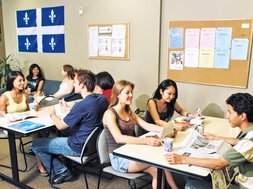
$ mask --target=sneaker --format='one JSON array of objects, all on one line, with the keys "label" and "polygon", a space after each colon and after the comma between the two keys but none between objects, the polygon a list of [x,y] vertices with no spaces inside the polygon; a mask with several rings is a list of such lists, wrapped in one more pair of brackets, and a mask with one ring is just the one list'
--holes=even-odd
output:
[{"label": "sneaker", "polygon": [[48,181],[52,184],[60,184],[64,182],[72,181],[74,178],[74,177],[70,170],[68,169],[67,168],[64,172],[54,176],[51,180],[52,181]]}]

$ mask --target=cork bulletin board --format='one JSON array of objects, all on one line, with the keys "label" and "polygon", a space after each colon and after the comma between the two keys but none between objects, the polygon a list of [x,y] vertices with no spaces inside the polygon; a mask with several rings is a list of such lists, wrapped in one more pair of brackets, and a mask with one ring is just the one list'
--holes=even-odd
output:
[{"label": "cork bulletin board", "polygon": [[129,23],[121,23],[117,24],[96,24],[88,25],[88,38],[89,58],[92,59],[102,59],[107,60],[105,59],[118,60],[129,60]]},{"label": "cork bulletin board", "polygon": [[247,88],[250,63],[251,58],[252,36],[252,20],[210,20],[206,21],[170,21],[169,24],[168,64],[167,77],[176,81],[212,85],[226,86],[242,88]]}]

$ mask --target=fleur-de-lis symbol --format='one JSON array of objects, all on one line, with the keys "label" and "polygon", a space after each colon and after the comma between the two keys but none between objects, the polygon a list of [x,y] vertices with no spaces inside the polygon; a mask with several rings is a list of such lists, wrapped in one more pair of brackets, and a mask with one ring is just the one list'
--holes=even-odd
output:
[{"label": "fleur-de-lis symbol", "polygon": [[51,45],[52,50],[54,50],[54,48],[56,45],[56,44],[53,37],[52,37],[50,42],[49,43],[50,47]]},{"label": "fleur-de-lis symbol", "polygon": [[23,21],[24,20],[26,25],[28,25],[28,22],[30,19],[28,16],[27,12],[25,12],[25,17],[23,17]]},{"label": "fleur-de-lis symbol", "polygon": [[54,11],[52,8],[51,13],[49,16],[49,17],[51,21],[51,23],[54,23],[54,18],[56,18],[56,14],[55,16]]},{"label": "fleur-de-lis symbol", "polygon": [[26,42],[23,44],[26,46],[26,50],[28,50],[30,45],[32,44],[30,43],[28,38],[26,38]]}]

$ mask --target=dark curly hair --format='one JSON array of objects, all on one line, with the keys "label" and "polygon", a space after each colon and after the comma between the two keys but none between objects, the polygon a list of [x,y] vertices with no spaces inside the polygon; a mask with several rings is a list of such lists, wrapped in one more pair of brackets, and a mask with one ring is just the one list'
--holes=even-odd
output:
[{"label": "dark curly hair", "polygon": [[234,93],[236,94],[232,94],[226,101],[227,104],[232,106],[234,111],[238,113],[240,116],[243,113],[245,113],[249,122],[253,122],[253,96],[248,93]]}]

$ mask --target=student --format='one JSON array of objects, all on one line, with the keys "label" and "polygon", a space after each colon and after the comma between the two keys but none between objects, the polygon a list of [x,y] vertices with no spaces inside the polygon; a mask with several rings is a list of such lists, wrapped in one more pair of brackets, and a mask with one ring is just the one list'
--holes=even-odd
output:
[{"label": "student", "polygon": [[[7,88],[6,86],[7,91],[1,96],[0,101],[0,109],[1,113],[3,116],[7,113],[11,113],[22,112],[27,111],[29,108],[28,103],[29,105],[29,100],[28,93],[24,92],[25,79],[22,73],[23,72],[15,71],[11,71],[8,73]],[[48,176],[48,175],[41,162],[39,158],[38,159],[36,156],[38,169],[42,176]],[[32,138],[38,137],[36,135],[32,135]]]},{"label": "student", "polygon": [[[179,114],[183,116],[192,116],[178,104],[177,100],[178,96],[178,92],[176,83],[173,80],[167,79],[163,81],[162,81],[157,88],[154,93],[152,98],[149,99],[147,103],[147,108],[143,116],[144,120],[150,123],[153,123],[160,126],[164,126],[168,124],[167,122],[171,119],[175,111]],[[185,130],[187,126],[187,124],[175,124],[175,126],[176,130],[180,131],[181,130]]]},{"label": "student", "polygon": [[16,71],[10,71],[8,74],[8,78],[7,83],[6,92],[1,95],[0,102],[0,110],[3,114],[8,113],[23,112],[27,110],[28,110],[28,106],[29,102],[28,94],[24,92],[24,88],[25,82],[22,72]]},{"label": "student", "polygon": [[[152,124],[146,122],[138,116],[131,110],[130,106],[132,102],[133,94],[134,84],[128,81],[122,80],[116,82],[112,90],[112,95],[111,102],[109,108],[105,113],[103,118],[103,122],[106,133],[106,136],[108,144],[109,155],[112,166],[116,171],[121,172],[136,172],[143,171],[149,173],[153,178],[152,185],[155,189],[157,185],[157,172],[155,167],[151,167],[148,165],[126,159],[116,156],[112,154],[113,150],[127,143],[132,144],[143,144],[155,146],[160,146],[160,140],[155,138],[149,137],[135,137],[134,134],[135,126],[136,124],[140,126],[149,131],[154,131],[159,132],[162,128]],[[173,179],[171,174],[167,174],[167,179],[172,189],[176,189],[177,187]]]},{"label": "student", "polygon": [[34,95],[35,94],[39,92],[41,92],[44,82],[44,78],[42,73],[41,70],[41,69],[38,64],[32,64],[29,69],[29,74],[26,78],[27,82],[25,85],[25,88],[29,88],[30,90],[30,94]]},{"label": "student", "polygon": [[[239,175],[235,179],[235,184],[230,188],[239,188],[248,189],[252,188],[253,184],[253,155],[252,151],[253,143],[253,98],[250,94],[246,93],[237,93],[232,95],[226,100],[227,106],[227,118],[232,128],[238,127],[242,132],[235,138],[230,138],[214,136],[209,134],[205,134],[208,139],[220,139],[224,140],[234,146],[227,151],[222,153],[218,159],[202,158],[196,158],[178,155],[173,153],[174,154],[166,154],[165,157],[170,164],[190,164],[198,166],[206,167],[212,169],[221,169],[228,166],[231,166],[235,168],[239,168]],[[204,189],[212,188],[212,183],[204,180],[191,180],[186,184],[186,188],[206,188]]]},{"label": "student", "polygon": [[64,78],[60,85],[59,90],[54,94],[52,96],[59,98],[65,95],[70,94],[73,90],[74,88],[73,83],[74,85],[74,80],[75,72],[73,66],[66,64],[67,65],[63,65],[62,70],[62,72],[61,72]]},{"label": "student", "polygon": [[104,71],[105,72],[99,72],[96,76],[96,91],[101,94],[102,94],[107,98],[108,102],[110,102],[112,90],[112,88],[114,84],[115,83],[113,78],[108,72]]},{"label": "student", "polygon": [[[39,156],[48,172],[50,171],[50,164],[53,154],[61,154],[73,156],[80,156],[81,151],[86,140],[89,135],[96,127],[101,126],[102,128],[102,119],[104,111],[108,108],[108,103],[106,99],[103,95],[99,94],[94,94],[93,91],[95,87],[95,74],[88,70],[83,70],[81,69],[76,71],[76,74],[74,80],[74,84],[75,92],[80,94],[84,99],[77,103],[72,107],[70,111],[63,120],[58,117],[55,113],[55,111],[52,112],[51,117],[52,120],[57,129],[62,130],[68,128],[77,128],[75,133],[68,137],[44,138],[39,138],[33,141],[32,145],[32,149],[35,154]],[[63,182],[69,181],[73,179],[73,175],[63,162],[59,158],[55,158],[53,162],[53,170],[54,176],[50,182],[54,184],[59,184]]]}]

